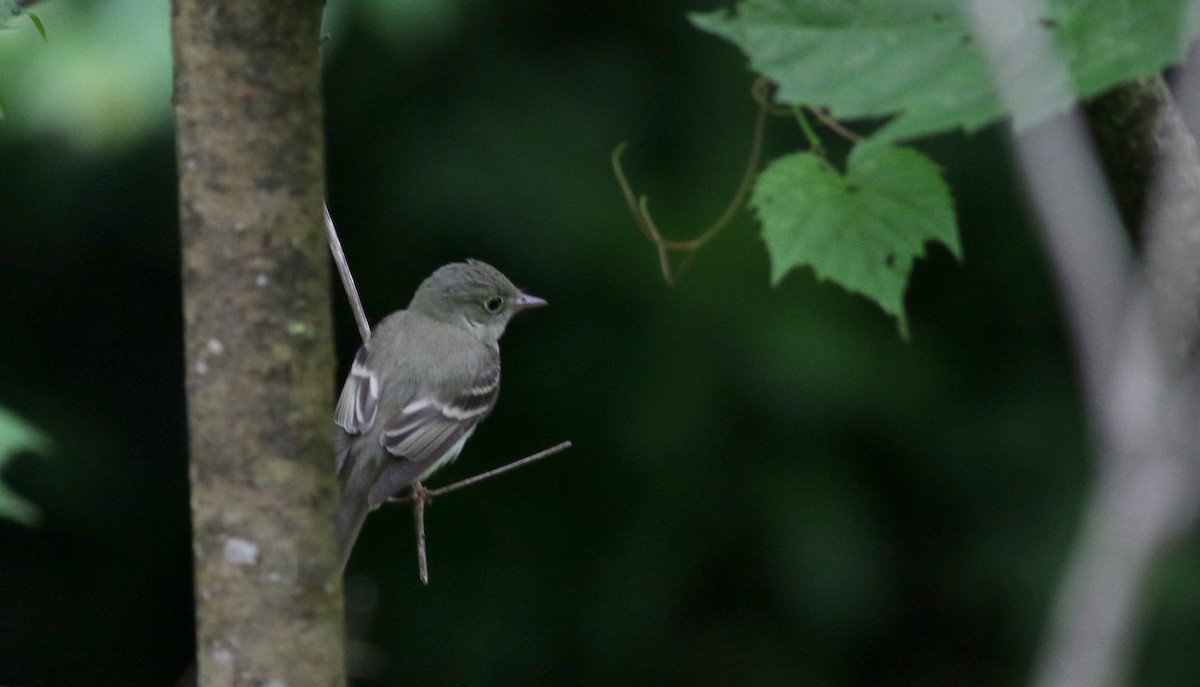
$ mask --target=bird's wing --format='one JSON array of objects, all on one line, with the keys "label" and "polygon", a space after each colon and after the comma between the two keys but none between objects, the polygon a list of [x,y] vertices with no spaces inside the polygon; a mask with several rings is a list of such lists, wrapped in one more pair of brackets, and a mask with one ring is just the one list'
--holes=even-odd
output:
[{"label": "bird's wing", "polygon": [[385,450],[392,455],[402,459],[391,463],[370,490],[369,500],[373,506],[392,496],[416,480],[456,458],[467,438],[494,407],[499,392],[500,372],[499,354],[497,350],[485,360],[467,389],[449,398],[440,398],[434,395],[419,395],[407,402],[399,411],[385,419],[380,441]]},{"label": "bird's wing", "polygon": [[355,436],[367,433],[375,423],[383,385],[378,373],[367,367],[366,360],[368,353],[368,348],[364,344],[358,350],[350,372],[343,387],[335,412],[335,422],[343,431],[338,433],[335,442],[336,469],[340,472],[348,456]]},{"label": "bird's wing", "polygon": [[364,344],[358,350],[349,375],[343,387],[335,412],[335,423],[349,434],[362,434],[368,431],[375,422],[381,391],[381,386],[378,374],[366,366],[368,351]]}]

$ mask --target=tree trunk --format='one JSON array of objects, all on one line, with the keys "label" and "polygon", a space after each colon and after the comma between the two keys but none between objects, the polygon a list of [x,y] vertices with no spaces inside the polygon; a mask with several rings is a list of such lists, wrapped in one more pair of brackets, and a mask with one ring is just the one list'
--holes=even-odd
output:
[{"label": "tree trunk", "polygon": [[200,685],[344,685],[342,592],[333,533],[335,499],[331,415],[333,365],[328,264],[321,214],[324,170],[318,46],[322,3],[311,0],[173,0],[172,21],[183,278],[198,655]]}]

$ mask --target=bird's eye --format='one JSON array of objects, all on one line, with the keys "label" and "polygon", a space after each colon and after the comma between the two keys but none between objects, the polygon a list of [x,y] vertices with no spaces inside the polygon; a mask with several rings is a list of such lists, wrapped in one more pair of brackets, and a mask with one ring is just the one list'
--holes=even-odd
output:
[{"label": "bird's eye", "polygon": [[499,311],[503,305],[503,298],[498,296],[491,298],[485,302],[484,307],[491,313],[495,313]]}]

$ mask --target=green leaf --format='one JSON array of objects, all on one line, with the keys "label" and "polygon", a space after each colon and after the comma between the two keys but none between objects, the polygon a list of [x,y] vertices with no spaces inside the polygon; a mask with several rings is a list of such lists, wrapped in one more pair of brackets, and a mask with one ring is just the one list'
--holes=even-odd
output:
[{"label": "green leaf", "polygon": [[[1007,114],[995,94],[983,52],[973,34],[964,4],[958,0],[743,0],[735,14],[723,11],[690,15],[694,25],[737,44],[750,59],[751,68],[777,82],[779,102],[824,107],[839,119],[893,117],[873,138],[887,142],[956,129],[973,131]],[[1159,72],[1164,66],[1181,60],[1198,26],[1192,0],[1049,0],[1044,16],[1030,17],[1013,38],[1015,46],[1037,31],[1048,35],[1069,68],[1076,96],[1087,98],[1127,80]],[[1074,100],[1069,89],[1043,89],[1036,110],[1024,113],[1017,122],[1022,126],[1070,106]],[[1046,76],[1032,59],[1025,73],[1035,85]],[[1014,59],[1023,59],[1024,51],[1013,50]]]},{"label": "green leaf", "polygon": [[825,159],[812,153],[796,153],[775,160],[760,174],[750,201],[762,224],[762,235],[770,254],[772,283],[777,284],[792,270],[801,266],[810,266],[818,278],[830,280],[877,303],[887,313],[895,317],[903,338],[909,333],[902,300],[914,259],[924,255],[926,241],[939,241],[961,260],[961,252],[951,196],[936,164],[918,152],[908,148],[875,145],[856,147],[851,153],[843,176]]},{"label": "green leaf", "polygon": [[[4,408],[0,406],[0,471],[21,451],[32,451],[44,454],[50,451],[50,441],[46,436],[34,427]],[[0,480],[0,517],[5,517],[31,526],[36,524],[40,517],[37,508],[31,503],[14,492]]]},{"label": "green leaf", "polygon": [[44,41],[48,43],[46,31],[42,21],[38,15],[30,13],[28,15]]}]

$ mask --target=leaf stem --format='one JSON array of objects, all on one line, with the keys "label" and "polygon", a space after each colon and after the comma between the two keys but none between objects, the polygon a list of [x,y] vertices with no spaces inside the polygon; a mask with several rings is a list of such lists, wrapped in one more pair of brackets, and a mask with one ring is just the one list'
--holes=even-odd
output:
[{"label": "leaf stem", "polygon": [[797,105],[792,107],[792,111],[801,130],[809,142],[810,148],[814,153],[824,156],[825,150],[821,140],[809,122],[804,113],[804,107]]}]

